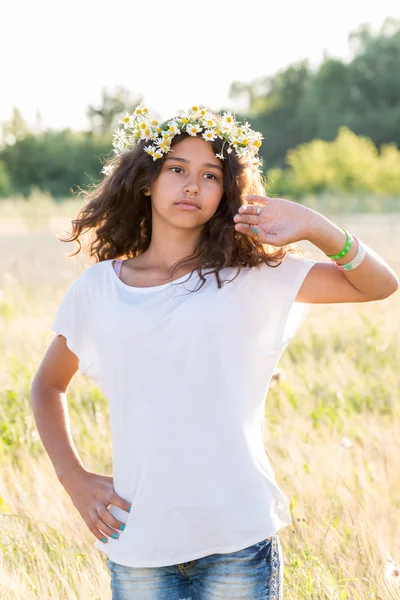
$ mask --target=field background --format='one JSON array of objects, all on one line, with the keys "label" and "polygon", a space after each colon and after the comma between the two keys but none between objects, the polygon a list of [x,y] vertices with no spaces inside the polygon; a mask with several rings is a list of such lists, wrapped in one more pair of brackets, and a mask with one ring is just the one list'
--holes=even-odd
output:
[{"label": "field background", "polygon": [[[293,525],[280,531],[285,555],[285,600],[313,599],[400,599],[400,591],[384,576],[389,557],[400,563],[400,472],[399,467],[400,411],[399,339],[400,335],[399,292],[386,300],[364,304],[311,306],[304,324],[280,361],[283,376],[271,387],[266,403],[265,443],[279,483],[291,501]],[[0,555],[0,597],[5,600],[58,599],[111,599],[105,555],[92,548],[94,539],[59,482],[38,437],[29,401],[30,382],[53,335],[49,327],[66,289],[84,267],[84,260],[67,261],[64,254],[72,248],[56,240],[56,232],[67,229],[79,206],[73,201],[57,204],[43,194],[34,201],[0,201]],[[87,468],[111,475],[111,449],[107,402],[91,381],[78,374],[72,381],[67,395],[74,441]],[[343,213],[321,203],[323,213],[364,240],[400,274],[400,213],[362,214],[352,205],[352,212]],[[309,244],[301,246],[315,257],[325,261],[323,254]]]}]

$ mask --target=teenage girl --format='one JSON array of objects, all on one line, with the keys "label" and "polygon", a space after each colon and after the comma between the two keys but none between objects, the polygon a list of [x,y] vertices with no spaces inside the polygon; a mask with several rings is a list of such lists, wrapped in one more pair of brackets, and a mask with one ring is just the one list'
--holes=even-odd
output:
[{"label": "teenage girl", "polygon": [[[96,261],[76,279],[66,293],[51,327],[56,333],[33,380],[31,398],[38,431],[58,477],[95,539],[94,546],[107,555],[113,600],[279,600],[282,596],[283,562],[278,530],[292,522],[287,500],[277,484],[263,445],[264,401],[275,366],[295,332],[305,303],[365,302],[387,298],[399,287],[393,270],[369,248],[316,211],[293,202],[265,196],[265,187],[256,156],[261,136],[226,113],[223,117],[192,107],[189,112],[161,125],[149,119],[145,108],[137,107],[114,137],[115,156],[108,162],[103,180],[88,192],[87,201],[74,221],[71,239],[80,242],[88,231],[94,235],[84,248]],[[76,370],[95,380],[109,402],[113,455],[113,477],[86,470],[70,437],[65,393]],[[291,243],[308,240],[332,259],[318,263],[295,252]]]}]

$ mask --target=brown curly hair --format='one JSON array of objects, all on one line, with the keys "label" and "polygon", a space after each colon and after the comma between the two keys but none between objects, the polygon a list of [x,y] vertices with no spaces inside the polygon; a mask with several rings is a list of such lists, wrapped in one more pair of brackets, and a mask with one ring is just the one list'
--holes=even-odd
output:
[{"label": "brown curly hair", "polygon": [[[131,149],[110,157],[105,163],[112,171],[97,184],[86,190],[79,190],[85,199],[76,219],[72,220],[72,234],[61,242],[78,242],[78,249],[66,256],[76,256],[82,248],[82,242],[88,233],[90,239],[83,244],[85,252],[89,258],[95,258],[95,262],[119,258],[131,258],[141,254],[147,250],[151,242],[152,224],[151,202],[144,192],[157,178],[161,171],[164,157],[155,161],[144,151],[145,141],[141,140]],[[261,243],[245,234],[235,230],[233,219],[247,194],[265,195],[266,183],[262,173],[255,173],[243,158],[239,158],[235,152],[227,153],[225,145],[223,152],[223,195],[214,216],[204,225],[197,245],[192,255],[180,260],[172,266],[171,279],[176,269],[187,263],[195,264],[203,286],[205,279],[201,269],[212,268],[207,274],[215,273],[219,289],[221,285],[219,271],[226,267],[238,266],[237,277],[242,267],[253,267],[263,262],[272,267],[279,266],[287,252],[292,252],[292,246],[277,248]],[[217,139],[211,142],[215,153],[222,153],[223,140]],[[187,137],[187,133],[181,133],[172,138],[171,147]]]}]

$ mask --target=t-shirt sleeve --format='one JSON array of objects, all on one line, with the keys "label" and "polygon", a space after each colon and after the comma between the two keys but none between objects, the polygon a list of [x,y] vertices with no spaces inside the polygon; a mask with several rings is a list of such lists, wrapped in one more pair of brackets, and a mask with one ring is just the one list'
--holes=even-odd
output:
[{"label": "t-shirt sleeve", "polygon": [[277,317],[273,345],[279,349],[283,349],[294,337],[299,327],[305,318],[309,305],[303,303],[295,302],[298,293],[308,273],[317,261],[307,258],[296,258],[288,253],[285,257],[281,265],[276,268],[276,283],[277,285],[274,296],[279,308],[277,313]]},{"label": "t-shirt sleeve", "polygon": [[83,272],[71,285],[66,292],[57,311],[51,326],[51,330],[57,334],[62,334],[66,339],[66,343],[68,347],[77,357],[79,361],[78,367],[81,373],[85,375],[91,376],[90,369],[95,360],[95,354],[90,323],[90,301],[87,293],[85,293],[86,284],[86,279]]}]

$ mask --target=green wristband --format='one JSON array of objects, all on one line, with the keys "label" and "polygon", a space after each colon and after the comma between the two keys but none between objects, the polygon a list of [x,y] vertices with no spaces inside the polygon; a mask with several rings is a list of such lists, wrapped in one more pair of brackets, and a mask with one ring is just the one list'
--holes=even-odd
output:
[{"label": "green wristband", "polygon": [[346,242],[344,248],[338,253],[334,255],[327,255],[330,259],[334,260],[338,260],[344,257],[349,251],[351,247],[353,240],[352,236],[346,230],[342,229],[342,230],[346,235]]}]

